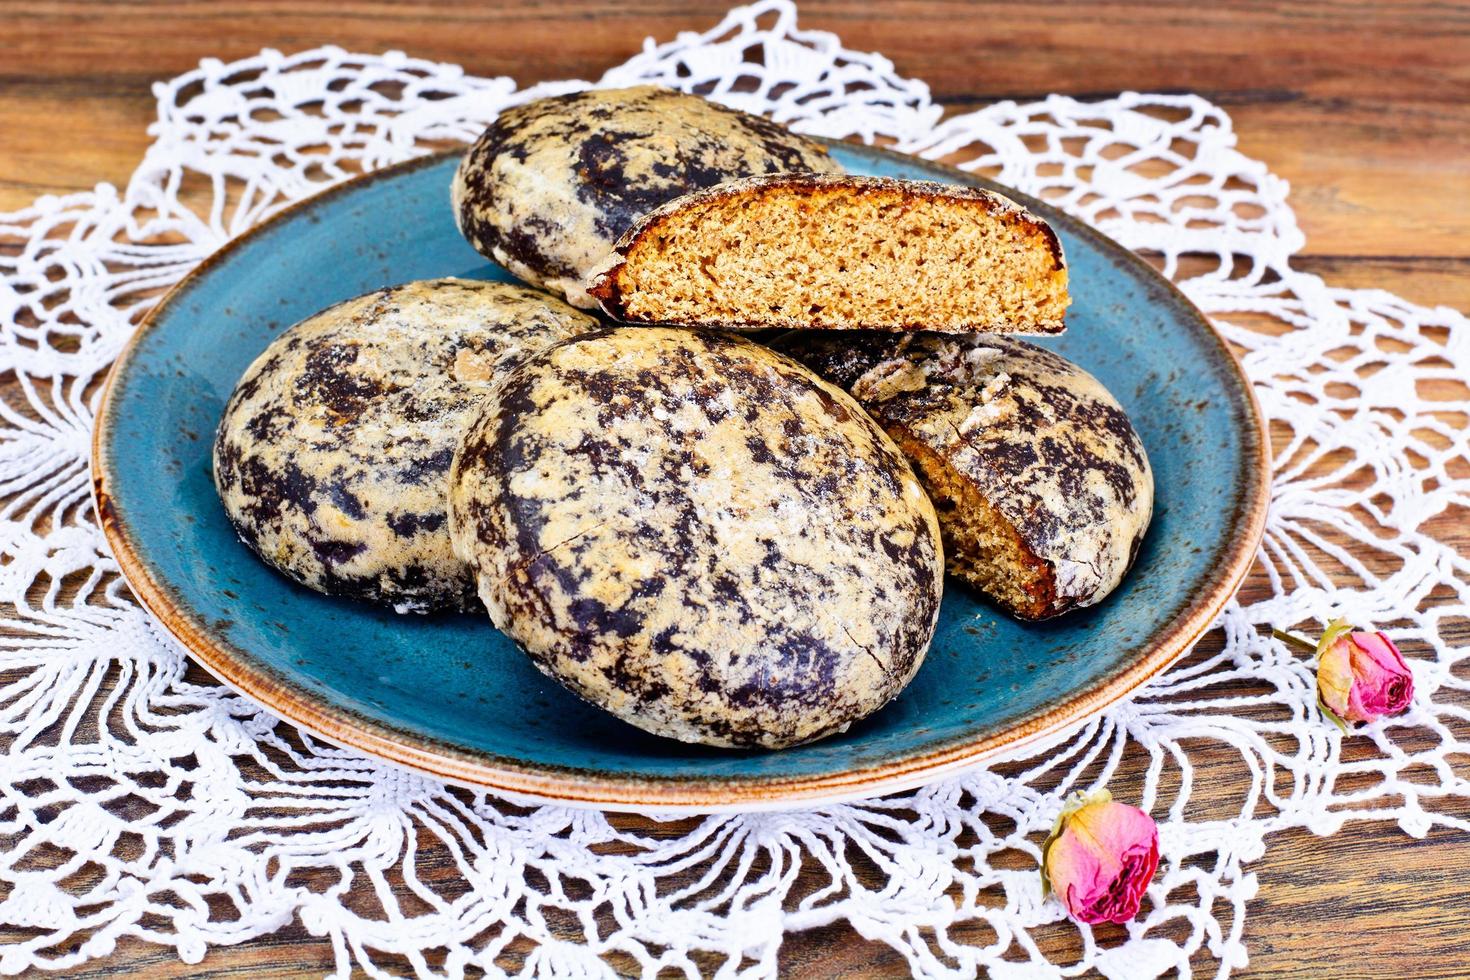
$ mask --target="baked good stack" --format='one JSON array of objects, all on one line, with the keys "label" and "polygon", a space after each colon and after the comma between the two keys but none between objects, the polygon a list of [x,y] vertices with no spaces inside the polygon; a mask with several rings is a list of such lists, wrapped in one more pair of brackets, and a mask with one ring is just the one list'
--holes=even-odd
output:
[{"label": "baked good stack", "polygon": [[1153,485],[1145,450],[1119,404],[1093,377],[1056,354],[1005,335],[1061,333],[1069,295],[1061,243],[1046,222],[998,194],[948,185],[845,175],[820,143],[693,96],[643,86],[542,99],[505,112],[467,153],[451,188],[456,221],[469,242],[529,285],[450,279],[395,285],[328,309],[285,331],[246,372],[226,407],[215,443],[215,485],[240,538],[263,559],[308,588],[412,611],[483,610],[541,669],[571,691],[645,730],[688,742],[779,749],[839,732],[894,699],[921,667],[939,616],[945,569],[1019,619],[1041,619],[1101,601],[1124,579],[1151,517]]}]

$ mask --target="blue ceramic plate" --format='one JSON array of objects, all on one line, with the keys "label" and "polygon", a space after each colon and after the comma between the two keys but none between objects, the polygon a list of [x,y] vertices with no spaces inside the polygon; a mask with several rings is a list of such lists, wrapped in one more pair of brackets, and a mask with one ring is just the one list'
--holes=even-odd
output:
[{"label": "blue ceramic plate", "polygon": [[[140,600],[213,673],[274,711],[328,739],[451,780],[524,796],[611,807],[753,808],[872,795],[910,785],[1077,722],[1124,695],[1185,651],[1233,592],[1256,550],[1264,520],[1268,466],[1260,416],[1236,361],[1199,312],[1142,260],[1069,217],[1001,188],[1050,220],[1065,242],[1074,299],[1065,336],[1041,341],[1097,374],[1129,411],[1150,454],[1157,480],[1156,515],[1135,567],[1115,595],[1098,606],[1040,625],[1020,625],[951,579],[931,652],[914,682],[897,700],[841,736],[777,753],[696,748],[643,733],[583,703],[546,678],[483,616],[416,617],[316,594],[273,572],[237,541],[216,496],[210,473],[210,442],[225,400],[245,367],[281,330],[325,306],[385,285],[440,275],[509,279],[463,242],[452,220],[447,191],[458,158],[441,154],[358,178],[293,207],[224,247],[164,297],[116,364],[96,431],[93,464],[98,513],[126,577]],[[850,172],[986,184],[952,170],[886,152],[836,145],[833,153]]]}]

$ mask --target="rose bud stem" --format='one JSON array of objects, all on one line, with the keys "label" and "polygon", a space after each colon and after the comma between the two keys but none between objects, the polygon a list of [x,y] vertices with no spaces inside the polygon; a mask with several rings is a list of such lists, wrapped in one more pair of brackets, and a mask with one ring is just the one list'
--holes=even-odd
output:
[{"label": "rose bud stem", "polygon": [[1317,645],[1303,638],[1272,627],[1271,632],[1272,636],[1285,642],[1298,649],[1315,655],[1317,651]]}]

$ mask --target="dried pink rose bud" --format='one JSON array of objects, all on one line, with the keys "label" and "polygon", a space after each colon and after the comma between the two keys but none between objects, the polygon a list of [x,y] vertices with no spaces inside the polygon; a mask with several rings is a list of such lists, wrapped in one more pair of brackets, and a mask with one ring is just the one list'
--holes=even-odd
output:
[{"label": "dried pink rose bud", "polygon": [[1355,632],[1341,619],[1328,626],[1318,645],[1318,692],[1323,706],[1339,719],[1349,722],[1372,721],[1380,717],[1399,714],[1409,708],[1413,695],[1413,677],[1402,655],[1393,642],[1383,632]]},{"label": "dried pink rose bud", "polygon": [[1088,794],[1076,793],[1067,802],[1043,848],[1042,873],[1044,891],[1056,894],[1072,917],[1086,924],[1127,922],[1137,915],[1144,893],[1155,874],[1159,858],[1157,826],[1152,818],[1138,808],[1113,802],[1109,791],[1102,789]]}]

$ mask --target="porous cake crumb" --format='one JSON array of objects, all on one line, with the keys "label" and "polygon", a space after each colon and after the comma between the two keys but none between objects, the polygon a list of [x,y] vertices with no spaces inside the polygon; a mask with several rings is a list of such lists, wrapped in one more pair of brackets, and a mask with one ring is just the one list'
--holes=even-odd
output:
[{"label": "porous cake crumb", "polygon": [[621,238],[606,268],[593,276],[588,290],[609,314],[629,323],[663,323],[741,329],[768,328],[1052,334],[1062,332],[1068,299],[1065,260],[1056,234],[1044,221],[1004,197],[980,189],[929,182],[840,175],[782,174],[733,180],[678,199],[646,215]]}]

